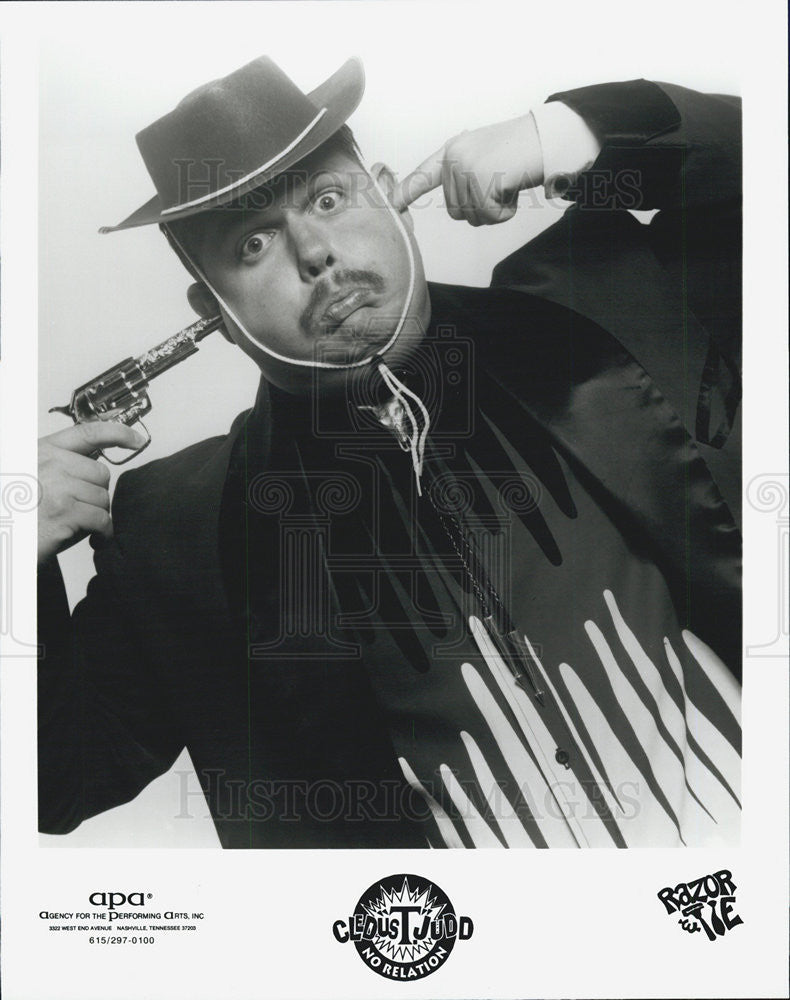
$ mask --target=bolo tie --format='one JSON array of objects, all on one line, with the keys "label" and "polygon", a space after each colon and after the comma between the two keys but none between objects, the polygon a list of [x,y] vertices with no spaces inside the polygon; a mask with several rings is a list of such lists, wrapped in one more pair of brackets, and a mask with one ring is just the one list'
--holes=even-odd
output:
[{"label": "bolo tie", "polygon": [[431,421],[430,415],[422,400],[398,378],[384,362],[379,362],[378,371],[392,396],[388,401],[376,406],[365,405],[358,408],[371,413],[376,420],[393,434],[401,450],[410,455],[418,497],[425,496],[432,507],[463,569],[464,574],[480,607],[482,621],[489,636],[518,686],[544,707],[545,699],[525,637],[515,626],[477,551],[474,542],[459,516],[452,509],[439,505],[431,482],[423,492],[424,459],[426,444]]}]

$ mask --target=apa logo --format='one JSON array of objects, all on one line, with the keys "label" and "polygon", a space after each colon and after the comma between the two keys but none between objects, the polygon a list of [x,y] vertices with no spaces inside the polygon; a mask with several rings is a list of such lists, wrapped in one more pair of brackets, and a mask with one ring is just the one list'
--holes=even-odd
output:
[{"label": "apa logo", "polygon": [[369,968],[387,979],[420,979],[436,971],[447,960],[457,940],[468,940],[472,935],[474,927],[470,916],[457,916],[449,899],[440,887],[421,876],[410,874],[395,874],[371,885],[363,894],[350,918],[336,920],[332,928],[335,939],[341,943],[353,941],[360,956]]},{"label": "apa logo", "polygon": [[89,901],[92,905],[104,907],[112,910],[117,907],[126,905],[133,906],[144,906],[146,897],[150,900],[152,894],[141,892],[131,892],[127,894],[120,892],[108,891],[94,891],[89,897]]}]

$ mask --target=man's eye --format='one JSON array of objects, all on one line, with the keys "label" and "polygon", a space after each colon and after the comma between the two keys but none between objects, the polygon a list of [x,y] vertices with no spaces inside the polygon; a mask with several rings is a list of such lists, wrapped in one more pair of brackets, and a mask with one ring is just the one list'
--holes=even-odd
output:
[{"label": "man's eye", "polygon": [[251,260],[256,258],[262,254],[272,240],[273,233],[266,231],[252,233],[246,236],[242,242],[240,249],[240,255],[243,260]]},{"label": "man's eye", "polygon": [[337,209],[342,202],[343,196],[340,191],[331,190],[322,192],[313,200],[314,209],[320,213],[328,213]]}]

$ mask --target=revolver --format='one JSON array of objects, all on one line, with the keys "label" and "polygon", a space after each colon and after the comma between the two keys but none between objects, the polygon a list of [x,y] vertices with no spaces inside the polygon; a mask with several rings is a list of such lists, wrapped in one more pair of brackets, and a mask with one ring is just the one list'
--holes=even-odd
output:
[{"label": "revolver", "polygon": [[137,358],[127,358],[73,391],[69,405],[52,407],[48,412],[59,412],[71,417],[75,424],[98,420],[118,420],[128,426],[138,422],[146,439],[143,445],[121,460],[115,460],[102,451],[97,453],[114,465],[125,464],[147,447],[151,440],[151,436],[141,418],[152,410],[152,405],[148,393],[149,382],[198,351],[197,343],[223,324],[220,315],[201,319],[176,333]]}]

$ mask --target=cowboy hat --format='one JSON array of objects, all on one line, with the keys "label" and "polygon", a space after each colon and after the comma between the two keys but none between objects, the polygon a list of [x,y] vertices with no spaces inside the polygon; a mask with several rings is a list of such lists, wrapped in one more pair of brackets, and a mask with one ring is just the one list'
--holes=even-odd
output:
[{"label": "cowboy hat", "polygon": [[264,184],[315,150],[342,126],[360,103],[364,87],[364,70],[357,58],[348,59],[328,80],[308,94],[304,94],[269,57],[262,56],[221,79],[203,85],[189,94],[172,110],[136,135],[138,147],[158,193],[118,225],[101,228],[102,234],[152,224],[167,224],[225,204]]}]

